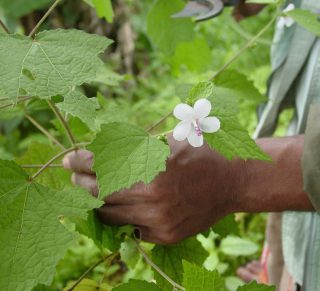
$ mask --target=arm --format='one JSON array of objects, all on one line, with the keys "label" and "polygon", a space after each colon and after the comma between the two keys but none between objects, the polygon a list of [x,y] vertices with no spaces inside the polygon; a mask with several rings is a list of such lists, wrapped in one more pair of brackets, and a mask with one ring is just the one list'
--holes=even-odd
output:
[{"label": "arm", "polygon": [[[169,142],[171,150],[171,154],[167,162],[167,170],[157,176],[149,186],[139,183],[130,189],[121,191],[113,194],[106,199],[106,203],[98,212],[103,222],[116,225],[129,224],[136,225],[139,229],[143,240],[163,244],[174,243],[202,231],[206,230],[218,220],[229,213],[245,211],[252,212],[295,210],[313,210],[307,194],[303,192],[302,179],[302,173],[300,163],[304,136],[295,136],[297,137],[260,139],[258,143],[273,159],[272,163],[239,160],[229,161],[212,150],[206,145],[200,148],[194,148],[183,142],[177,142],[170,138]],[[92,163],[92,154],[86,151],[68,154],[64,161],[65,167],[74,171],[73,178],[74,182],[89,189],[93,193],[97,193],[97,187],[95,177],[91,171]]]},{"label": "arm", "polygon": [[304,135],[299,136],[279,138],[267,138],[258,140],[259,146],[272,157],[273,163],[268,163],[257,161],[239,162],[245,174],[243,185],[243,193],[238,197],[239,201],[239,206],[238,210],[245,212],[275,212],[288,210],[303,211],[312,211],[314,210],[308,196],[303,190],[303,179],[301,165],[301,160],[303,151],[304,139]]}]

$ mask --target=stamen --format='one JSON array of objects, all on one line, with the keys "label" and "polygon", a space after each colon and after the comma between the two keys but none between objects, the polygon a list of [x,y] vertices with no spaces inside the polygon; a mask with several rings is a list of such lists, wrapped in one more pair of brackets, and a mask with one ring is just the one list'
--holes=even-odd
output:
[{"label": "stamen", "polygon": [[197,118],[193,123],[195,130],[195,131],[197,135],[197,136],[201,136],[202,135],[202,131],[199,125],[199,122]]}]

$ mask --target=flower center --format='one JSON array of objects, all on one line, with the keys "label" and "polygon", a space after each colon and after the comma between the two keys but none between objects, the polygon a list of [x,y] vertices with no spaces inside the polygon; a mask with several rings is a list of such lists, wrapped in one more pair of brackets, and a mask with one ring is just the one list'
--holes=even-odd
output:
[{"label": "flower center", "polygon": [[197,135],[197,136],[201,136],[202,135],[202,131],[200,127],[198,119],[197,119],[193,121],[193,126],[194,124],[195,131]]}]

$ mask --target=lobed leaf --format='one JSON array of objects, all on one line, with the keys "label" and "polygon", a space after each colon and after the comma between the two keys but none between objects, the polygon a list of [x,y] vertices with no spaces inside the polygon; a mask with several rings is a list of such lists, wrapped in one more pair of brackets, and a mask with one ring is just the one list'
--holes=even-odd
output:
[{"label": "lobed leaf", "polygon": [[28,181],[28,175],[18,166],[14,162],[0,160],[0,182],[1,186],[0,195],[0,258],[1,262],[0,269],[0,290],[28,291],[38,284],[51,284],[57,263],[63,256],[65,252],[75,241],[77,234],[69,230],[62,222],[65,217],[76,217],[85,219],[87,211],[101,206],[102,202],[91,197],[85,190],[75,189],[69,192],[52,190],[37,183]]},{"label": "lobed leaf", "polygon": [[[205,260],[208,254],[202,247],[201,243],[195,238],[189,238],[177,244],[169,246],[162,246],[158,245],[153,248],[152,253],[152,259],[157,266],[163,271],[173,280],[180,285],[182,283],[183,275],[183,268],[182,261],[185,260],[191,263],[201,266]],[[155,278],[158,285],[164,290],[172,290],[172,287],[162,276],[155,272]]]},{"label": "lobed leaf", "polygon": [[116,122],[107,124],[101,126],[101,130],[97,135],[94,141],[87,148],[94,153],[95,159],[93,168],[97,175],[100,191],[100,197],[104,197],[111,194],[116,191],[130,187],[134,184],[141,181],[145,183],[150,183],[156,176],[160,172],[165,170],[166,166],[166,160],[169,155],[169,147],[165,144],[147,133],[141,129],[129,124]]}]

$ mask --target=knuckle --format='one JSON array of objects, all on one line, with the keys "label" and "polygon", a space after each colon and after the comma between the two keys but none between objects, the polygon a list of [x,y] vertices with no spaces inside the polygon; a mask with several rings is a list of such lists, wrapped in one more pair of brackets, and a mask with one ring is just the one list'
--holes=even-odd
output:
[{"label": "knuckle", "polygon": [[164,232],[161,236],[161,240],[163,244],[169,244],[167,245],[174,244],[175,244],[180,241],[180,235],[175,231],[167,231],[169,232]]}]

